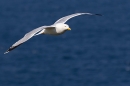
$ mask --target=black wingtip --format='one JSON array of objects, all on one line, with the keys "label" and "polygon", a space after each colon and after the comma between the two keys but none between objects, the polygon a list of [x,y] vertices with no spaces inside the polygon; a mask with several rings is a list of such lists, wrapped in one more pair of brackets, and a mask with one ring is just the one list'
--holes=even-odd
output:
[{"label": "black wingtip", "polygon": [[8,53],[15,48],[17,47],[11,47],[3,54],[7,54]]},{"label": "black wingtip", "polygon": [[10,47],[4,54],[6,54],[10,52],[12,50],[16,48],[22,44],[18,44],[20,45]]},{"label": "black wingtip", "polygon": [[9,53],[8,49],[4,54],[5,54]]},{"label": "black wingtip", "polygon": [[99,14],[95,14],[95,15],[102,16],[104,15]]}]

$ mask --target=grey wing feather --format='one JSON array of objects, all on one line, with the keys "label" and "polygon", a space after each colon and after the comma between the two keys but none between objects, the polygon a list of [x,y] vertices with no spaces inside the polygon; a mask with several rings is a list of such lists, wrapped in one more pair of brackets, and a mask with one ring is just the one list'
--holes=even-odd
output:
[{"label": "grey wing feather", "polygon": [[54,23],[55,24],[60,23],[64,23],[68,21],[70,19],[77,16],[86,14],[89,15],[96,15],[101,16],[101,14],[97,14],[87,13],[74,13],[76,14],[72,14],[61,18]]},{"label": "grey wing feather", "polygon": [[44,29],[51,28],[51,26],[43,26],[38,28],[37,28],[31,31],[26,34],[25,35],[24,37],[19,40],[8,49],[4,54],[5,54],[14,49],[20,45],[28,40],[34,36],[36,36],[34,35],[40,32]]},{"label": "grey wing feather", "polygon": [[37,33],[41,31],[48,26],[43,26],[38,28],[37,28],[25,34],[25,36],[14,44],[11,46],[16,46],[28,40],[32,37]]}]

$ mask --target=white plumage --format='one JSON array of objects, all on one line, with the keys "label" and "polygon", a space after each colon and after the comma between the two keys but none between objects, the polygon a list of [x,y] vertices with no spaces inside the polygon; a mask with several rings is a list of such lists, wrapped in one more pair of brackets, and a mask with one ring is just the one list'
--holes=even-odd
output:
[{"label": "white plumage", "polygon": [[68,27],[70,26],[64,23],[66,22],[71,18],[81,15],[86,15],[84,14],[91,15],[95,15],[102,16],[99,14],[85,13],[76,13],[74,14],[73,14],[63,17],[58,20],[53,24],[49,26],[42,26],[31,31],[26,34],[25,35],[25,36],[12,45],[4,54],[8,53],[9,52],[17,47],[28,40],[34,36],[42,34],[57,35],[58,35],[62,34],[68,30],[72,30]]}]

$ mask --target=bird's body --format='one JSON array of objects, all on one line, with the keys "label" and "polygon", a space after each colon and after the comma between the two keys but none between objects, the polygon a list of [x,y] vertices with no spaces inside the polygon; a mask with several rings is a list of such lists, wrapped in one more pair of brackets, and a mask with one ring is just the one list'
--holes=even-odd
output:
[{"label": "bird's body", "polygon": [[5,54],[14,49],[20,45],[28,40],[34,36],[36,36],[42,34],[57,35],[58,35],[62,34],[68,30],[72,30],[68,27],[70,26],[64,23],[69,20],[69,19],[77,16],[86,14],[89,15],[99,15],[100,17],[100,14],[96,14],[86,13],[76,13],[74,14],[73,14],[63,17],[56,21],[53,25],[47,26],[42,26],[31,31],[26,34],[25,35],[25,36],[12,45],[4,54]]},{"label": "bird's body", "polygon": [[54,25],[54,27],[48,29],[44,29],[42,32],[42,34],[56,35],[58,35],[62,34],[68,30],[71,30],[67,24],[59,23],[58,23]]}]

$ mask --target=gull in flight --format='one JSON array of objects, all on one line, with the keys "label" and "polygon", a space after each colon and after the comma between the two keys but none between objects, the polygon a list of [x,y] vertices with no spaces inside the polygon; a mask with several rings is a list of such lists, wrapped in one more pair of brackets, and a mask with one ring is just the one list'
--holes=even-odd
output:
[{"label": "gull in flight", "polygon": [[57,35],[58,35],[62,34],[68,30],[72,30],[69,28],[69,25],[65,24],[68,20],[74,17],[81,15],[86,15],[84,14],[90,15],[94,15],[101,16],[101,14],[97,14],[87,13],[74,13],[76,14],[72,14],[61,18],[57,20],[54,24],[47,26],[42,26],[31,31],[25,34],[24,37],[19,40],[10,47],[4,54],[8,53],[9,52],[22,44],[34,36],[42,34]]}]

